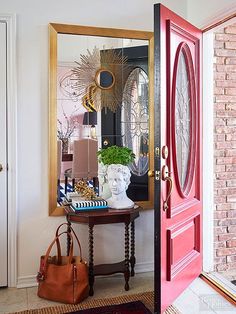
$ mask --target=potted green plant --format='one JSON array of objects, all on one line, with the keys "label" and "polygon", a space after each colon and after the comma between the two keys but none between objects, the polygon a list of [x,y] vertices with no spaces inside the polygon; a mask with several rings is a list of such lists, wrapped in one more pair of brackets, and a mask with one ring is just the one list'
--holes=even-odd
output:
[{"label": "potted green plant", "polygon": [[[122,147],[114,145],[107,148],[101,149],[97,152],[99,165],[102,170],[102,179],[101,177],[101,173],[98,171],[99,182],[101,182],[103,194],[108,196],[107,200],[109,207],[119,209],[130,208],[134,206],[134,202],[127,197],[126,191],[130,183],[130,176],[131,178],[130,170],[127,166],[134,161],[135,155],[132,150],[126,147]],[[105,167],[106,171],[103,171]],[[107,192],[109,188],[109,193]]]},{"label": "potted green plant", "polygon": [[132,150],[127,147],[125,147],[113,145],[113,146],[108,147],[103,149],[100,149],[97,153],[98,157],[98,161],[104,164],[104,165],[119,164],[126,166],[127,166],[134,161],[135,157],[135,155],[132,151]]}]

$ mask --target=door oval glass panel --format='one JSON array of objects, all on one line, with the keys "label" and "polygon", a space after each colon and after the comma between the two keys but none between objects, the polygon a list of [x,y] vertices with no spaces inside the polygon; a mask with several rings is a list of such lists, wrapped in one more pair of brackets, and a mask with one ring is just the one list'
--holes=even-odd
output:
[{"label": "door oval glass panel", "polygon": [[127,79],[124,89],[122,106],[121,111],[121,127],[122,145],[131,148],[135,155],[135,161],[130,165],[130,169],[133,174],[137,176],[142,176],[147,173],[149,168],[148,161],[148,135],[149,131],[148,126],[149,117],[148,108],[148,77],[145,71],[141,68],[137,67],[131,71]]},{"label": "door oval glass panel", "polygon": [[173,134],[175,150],[175,169],[177,173],[177,183],[180,192],[183,196],[187,195],[191,187],[193,176],[195,148],[195,132],[196,118],[195,91],[194,72],[191,54],[190,50],[186,44],[179,46],[175,61],[175,72],[176,78],[174,78],[175,85],[173,90],[175,94],[174,101],[174,118],[175,120]]}]

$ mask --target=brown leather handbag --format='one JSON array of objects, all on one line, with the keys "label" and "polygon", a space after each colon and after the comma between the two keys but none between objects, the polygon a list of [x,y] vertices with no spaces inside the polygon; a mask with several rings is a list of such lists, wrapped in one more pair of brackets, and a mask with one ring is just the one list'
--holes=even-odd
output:
[{"label": "brown leather handbag", "polygon": [[[38,284],[38,296],[50,300],[65,303],[75,304],[80,302],[88,296],[89,287],[88,280],[88,270],[87,263],[82,258],[81,245],[73,229],[70,227],[70,232],[67,231],[59,233],[60,227],[66,224],[61,224],[58,228],[54,239],[48,248],[46,254],[40,258],[40,269],[37,276]],[[64,233],[70,238],[71,244],[68,256],[62,256],[61,251],[60,238]],[[80,252],[80,256],[73,256],[74,238],[78,244]],[[57,256],[50,256],[50,252],[55,242],[57,246]]]}]

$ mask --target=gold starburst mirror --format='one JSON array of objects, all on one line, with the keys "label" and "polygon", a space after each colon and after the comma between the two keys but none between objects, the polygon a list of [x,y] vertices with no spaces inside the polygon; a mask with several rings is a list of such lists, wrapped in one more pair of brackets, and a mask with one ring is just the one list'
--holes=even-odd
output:
[{"label": "gold starburst mirror", "polygon": [[134,202],[145,208],[153,208],[154,178],[148,176],[148,170],[154,168],[153,147],[153,131],[154,127],[153,112],[153,33],[149,32],[89,27],[51,23],[49,27],[50,47],[49,84],[50,101],[49,108],[49,215],[64,215],[64,203],[76,192],[76,186],[82,182],[86,189],[99,197],[101,192],[99,184],[101,177],[105,178],[97,162],[97,150],[113,145],[126,146],[135,152],[135,161],[130,165],[131,175],[131,183],[127,193]]},{"label": "gold starburst mirror", "polygon": [[127,56],[122,55],[121,49],[117,52],[113,49],[104,50],[94,47],[92,54],[88,49],[86,55],[80,55],[80,62],[76,62],[77,66],[72,69],[72,85],[71,83],[72,90],[77,91],[79,96],[81,94],[85,107],[88,102],[94,110],[99,111],[106,107],[115,113],[118,106],[122,104],[123,90],[123,78],[126,77],[129,72],[129,68],[127,62]]}]

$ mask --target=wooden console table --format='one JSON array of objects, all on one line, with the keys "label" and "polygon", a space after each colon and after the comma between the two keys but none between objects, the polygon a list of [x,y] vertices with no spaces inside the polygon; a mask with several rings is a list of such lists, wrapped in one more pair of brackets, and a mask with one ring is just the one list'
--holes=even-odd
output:
[{"label": "wooden console table", "polygon": [[[65,207],[66,215],[69,226],[73,223],[80,223],[87,224],[89,229],[89,281],[90,289],[89,294],[91,297],[94,293],[93,287],[94,283],[94,277],[101,275],[109,275],[117,273],[123,273],[125,280],[125,285],[124,287],[127,292],[129,289],[129,281],[130,275],[134,277],[135,255],[135,225],[134,223],[135,219],[139,217],[139,207],[125,210],[113,210],[111,209],[102,211],[100,210],[95,211],[79,212],[75,212],[68,207]],[[125,246],[124,255],[125,259],[118,263],[108,264],[94,265],[94,242],[93,229],[95,225],[106,224],[112,224],[114,223],[124,223],[125,227]],[[68,240],[67,251],[70,247],[70,239],[68,236]],[[131,246],[128,245],[131,239]],[[68,226],[68,232],[70,229]]]}]

